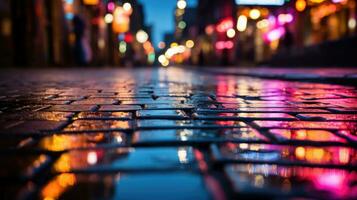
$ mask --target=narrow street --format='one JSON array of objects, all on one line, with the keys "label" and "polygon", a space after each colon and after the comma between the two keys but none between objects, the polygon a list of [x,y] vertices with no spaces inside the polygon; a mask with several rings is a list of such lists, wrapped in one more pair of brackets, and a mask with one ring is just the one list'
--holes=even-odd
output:
[{"label": "narrow street", "polygon": [[356,155],[357,141],[357,88],[353,86],[357,73],[355,69],[313,69],[296,71],[289,69],[261,69],[197,68],[187,67],[149,68],[129,69],[1,69],[0,77],[0,199],[7,199],[172,199],[277,199],[296,198],[317,199],[357,199],[356,179],[357,159]]}]

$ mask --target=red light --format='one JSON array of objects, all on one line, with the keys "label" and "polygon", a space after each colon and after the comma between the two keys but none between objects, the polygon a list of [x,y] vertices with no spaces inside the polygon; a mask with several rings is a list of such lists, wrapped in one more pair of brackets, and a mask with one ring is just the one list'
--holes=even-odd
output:
[{"label": "red light", "polygon": [[124,40],[126,43],[132,43],[134,39],[132,34],[131,33],[127,33],[126,35],[125,33]]}]

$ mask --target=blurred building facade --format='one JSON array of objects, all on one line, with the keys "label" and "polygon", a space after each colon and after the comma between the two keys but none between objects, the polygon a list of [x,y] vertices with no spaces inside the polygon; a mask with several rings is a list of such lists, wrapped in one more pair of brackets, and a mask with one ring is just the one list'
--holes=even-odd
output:
[{"label": "blurred building facade", "polygon": [[1,57],[1,61],[4,65],[11,66],[54,66],[77,65],[118,65],[120,66],[145,65],[153,63],[154,51],[150,41],[150,36],[151,28],[145,25],[144,20],[145,17],[142,6],[137,0],[119,0],[53,0],[49,1],[45,0],[0,0],[0,6],[1,12],[0,16],[2,33],[0,37],[1,42],[0,47]]},{"label": "blurred building facade", "polygon": [[[177,8],[175,14],[175,40],[170,44],[166,44],[165,58],[161,57],[164,64],[171,63],[190,63],[198,65],[229,65],[238,64],[245,65],[266,63],[270,64],[321,65],[331,65],[335,64],[352,65],[357,64],[352,53],[357,52],[356,37],[356,0],[228,0],[198,0],[198,5],[196,9],[192,9],[185,6],[184,0],[177,0]],[[193,24],[191,18],[185,16],[197,16]],[[346,51],[340,50],[346,47]]]}]

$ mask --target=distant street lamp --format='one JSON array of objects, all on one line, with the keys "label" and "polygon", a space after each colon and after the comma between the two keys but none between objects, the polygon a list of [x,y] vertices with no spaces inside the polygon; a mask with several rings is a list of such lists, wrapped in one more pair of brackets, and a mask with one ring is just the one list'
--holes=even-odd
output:
[{"label": "distant street lamp", "polygon": [[177,3],[177,7],[182,10],[186,8],[187,4],[185,0],[179,0]]},{"label": "distant street lamp", "polygon": [[146,42],[149,38],[148,34],[143,30],[139,30],[136,34],[136,39],[139,43],[143,43],[142,44]]}]

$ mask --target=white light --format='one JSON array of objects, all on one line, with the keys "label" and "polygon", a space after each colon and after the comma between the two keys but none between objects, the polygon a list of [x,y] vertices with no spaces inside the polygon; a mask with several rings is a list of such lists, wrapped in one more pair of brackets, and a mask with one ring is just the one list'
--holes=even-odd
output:
[{"label": "white light", "polygon": [[187,5],[186,1],[184,0],[179,0],[177,3],[177,7],[180,9],[185,9]]},{"label": "white light", "polygon": [[254,20],[258,19],[261,15],[261,12],[257,9],[253,9],[251,10],[250,10],[249,14],[250,18]]},{"label": "white light", "polygon": [[353,30],[354,29],[356,28],[356,19],[354,18],[350,18],[348,22],[348,27]]},{"label": "white light", "polygon": [[130,11],[132,8],[131,4],[127,2],[123,4],[123,9],[126,11]]},{"label": "white light", "polygon": [[105,23],[107,23],[108,24],[113,22],[114,18],[112,14],[109,13],[105,15],[104,19]]},{"label": "white light", "polygon": [[188,154],[186,149],[181,147],[181,148],[178,149],[178,156],[180,163],[185,164],[189,162],[188,158]]},{"label": "white light", "polygon": [[88,164],[92,165],[96,164],[98,160],[96,152],[92,151],[93,152],[89,152],[87,155],[87,160]]},{"label": "white light", "polygon": [[164,55],[160,55],[158,59],[159,62],[162,63],[166,62],[167,60],[167,59]]},{"label": "white light", "polygon": [[247,27],[247,17],[243,15],[240,15],[238,18],[237,26],[237,30],[241,32],[245,31]]},{"label": "white light", "polygon": [[228,30],[227,33],[227,37],[230,38],[234,38],[236,34],[235,30],[232,28]]},{"label": "white light", "polygon": [[139,43],[144,43],[148,40],[149,36],[148,35],[145,31],[141,30],[139,30],[136,35],[136,38]]}]

